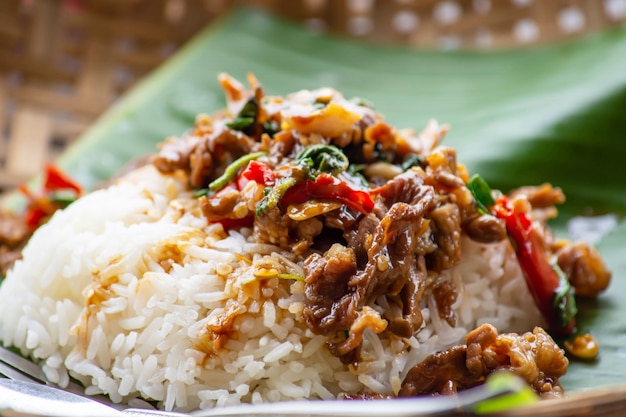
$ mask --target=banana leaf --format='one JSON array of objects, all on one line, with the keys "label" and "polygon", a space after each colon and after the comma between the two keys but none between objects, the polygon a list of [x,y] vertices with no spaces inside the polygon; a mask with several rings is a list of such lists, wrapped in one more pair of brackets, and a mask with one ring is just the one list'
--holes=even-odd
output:
[{"label": "banana leaf", "polygon": [[[418,51],[400,47],[376,46],[308,32],[299,26],[255,10],[240,9],[202,32],[179,53],[118,102],[58,162],[89,188],[110,176],[130,159],[156,150],[156,144],[169,135],[179,135],[191,126],[197,113],[208,113],[224,107],[223,96],[215,77],[224,70],[242,80],[248,71],[256,74],[268,94],[283,94],[304,88],[334,86],[348,96],[365,97],[397,127],[419,129],[432,117],[453,127],[444,144],[457,148],[459,161],[465,163],[471,172],[480,173],[492,186],[504,190],[521,185],[548,182],[561,186],[569,199],[560,211],[564,220],[576,214],[626,213],[626,30],[622,28],[567,43],[531,49],[491,52],[458,52]],[[579,390],[626,382],[623,363],[626,343],[626,305],[622,298],[626,291],[626,226],[623,222],[597,246],[615,275],[609,291],[595,301],[580,300],[580,328],[591,331],[601,342],[601,355],[592,363],[574,362],[562,382],[567,390]]]}]

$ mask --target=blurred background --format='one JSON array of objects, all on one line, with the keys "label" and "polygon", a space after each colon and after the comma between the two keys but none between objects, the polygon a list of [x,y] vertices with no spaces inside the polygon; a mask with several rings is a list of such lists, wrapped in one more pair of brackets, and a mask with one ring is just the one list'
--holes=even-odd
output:
[{"label": "blurred background", "polygon": [[315,32],[327,32],[369,43],[404,45],[408,48],[454,50],[462,49],[483,50],[530,47],[594,33],[626,22],[626,0],[257,0],[239,1],[217,0],[0,0],[0,190],[10,189],[39,173],[45,161],[52,160],[81,135],[88,126],[125,91],[171,55],[203,27],[210,25],[230,8],[239,5],[254,5],[291,20]]}]

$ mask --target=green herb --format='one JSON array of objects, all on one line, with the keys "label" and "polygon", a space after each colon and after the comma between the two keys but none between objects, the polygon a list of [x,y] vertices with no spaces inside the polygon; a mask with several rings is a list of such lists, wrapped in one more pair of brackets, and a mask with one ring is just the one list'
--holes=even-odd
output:
[{"label": "green herb", "polygon": [[243,131],[253,125],[256,120],[258,113],[259,107],[256,100],[253,96],[245,103],[243,107],[235,118],[230,122],[226,123],[226,126],[234,130]]},{"label": "green herb", "polygon": [[421,156],[414,154],[409,154],[404,160],[400,166],[403,172],[408,170],[413,167],[419,165],[423,163],[423,159]]},{"label": "green herb", "polygon": [[551,263],[552,268],[558,276],[559,281],[559,285],[555,291],[553,306],[556,310],[562,327],[566,327],[575,317],[578,312],[574,295],[574,290],[569,281],[555,260],[554,259]]},{"label": "green herb", "polygon": [[262,200],[257,203],[256,210],[256,215],[259,216],[263,214],[266,210],[271,209],[277,206],[279,201],[289,188],[296,184],[296,179],[292,177],[285,177],[279,179],[274,187],[267,187],[264,191],[266,194]]},{"label": "green herb", "polygon": [[349,160],[342,150],[335,146],[318,144],[306,147],[296,158],[296,162],[308,169],[309,175],[313,180],[321,173],[328,173],[332,175],[336,175],[348,169],[349,165]]},{"label": "green herb", "polygon": [[483,178],[479,175],[475,174],[466,185],[469,190],[472,194],[479,212],[479,213],[484,214],[489,214],[490,212],[487,207],[495,205],[495,201],[491,193],[491,188]]},{"label": "green herb", "polygon": [[77,200],[76,196],[67,194],[68,193],[55,193],[50,196],[49,197],[50,201],[56,204],[62,208],[65,208],[75,201]]},{"label": "green herb", "polygon": [[211,192],[212,191],[208,188],[198,188],[200,189],[195,189],[193,190],[193,194],[195,198],[199,198],[207,196],[208,197]]},{"label": "green herb", "polygon": [[266,152],[257,152],[242,156],[233,162],[229,165],[221,176],[217,178],[209,184],[209,191],[216,192],[225,187],[236,175],[239,170],[240,169],[251,161],[259,158],[266,155]]},{"label": "green herb", "polygon": [[354,185],[365,189],[370,188],[366,178],[359,172],[364,170],[368,166],[365,164],[350,164],[348,168],[345,173],[349,178]]}]

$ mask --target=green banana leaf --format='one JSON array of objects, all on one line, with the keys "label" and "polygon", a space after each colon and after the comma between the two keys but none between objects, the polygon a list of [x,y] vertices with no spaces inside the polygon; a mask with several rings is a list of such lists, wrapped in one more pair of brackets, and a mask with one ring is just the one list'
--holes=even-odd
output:
[{"label": "green banana leaf", "polygon": [[[479,172],[494,187],[506,190],[524,184],[537,184],[548,181],[563,188],[569,199],[562,209],[563,219],[576,214],[626,213],[626,30],[620,29],[564,44],[532,49],[498,52],[457,52],[417,51],[399,47],[376,46],[310,33],[298,26],[252,9],[238,10],[200,34],[178,54],[127,95],[89,130],[60,160],[60,164],[90,188],[111,175],[132,158],[156,150],[156,143],[171,135],[178,135],[190,127],[197,113],[208,113],[224,107],[224,99],[215,76],[224,71],[244,80],[246,72],[254,72],[269,94],[282,94],[301,89],[334,86],[347,95],[366,98],[397,127],[419,129],[432,117],[453,127],[444,144],[457,148],[459,161],[465,163],[472,173]],[[601,342],[601,355],[594,363],[574,362],[562,382],[567,390],[585,389],[626,382],[623,363],[626,353],[626,255],[626,224],[622,224],[600,242],[599,248],[615,275],[608,293],[593,301],[580,300],[580,328],[591,331]]]}]

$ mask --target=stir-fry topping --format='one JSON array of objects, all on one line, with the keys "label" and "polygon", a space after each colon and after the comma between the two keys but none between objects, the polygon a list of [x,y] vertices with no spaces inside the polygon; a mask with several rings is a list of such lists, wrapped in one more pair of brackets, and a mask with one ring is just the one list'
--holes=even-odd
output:
[{"label": "stir-fry topping", "polygon": [[41,188],[35,191],[31,190],[25,183],[17,188],[26,199],[26,206],[24,211],[18,213],[6,210],[0,210],[0,280],[4,275],[11,268],[15,261],[21,258],[21,251],[34,231],[43,224],[58,210],[66,207],[82,195],[83,191],[81,185],[53,164],[45,164]]},{"label": "stir-fry topping", "polygon": [[[257,79],[249,75],[250,91],[224,73],[219,78],[227,97],[227,111],[213,118],[199,117],[194,130],[181,139],[168,139],[153,162],[164,174],[180,170],[188,172],[192,188],[203,190],[199,205],[210,223],[220,223],[225,229],[250,227],[256,242],[275,244],[300,256],[304,263],[306,304],[303,315],[312,332],[328,336],[328,349],[345,362],[358,361],[363,332],[368,329],[376,333],[387,332],[407,338],[423,325],[420,303],[426,290],[436,298],[439,317],[455,327],[457,319],[451,307],[458,293],[453,281],[434,279],[460,262],[462,235],[482,243],[499,242],[510,237],[532,294],[552,331],[568,334],[575,329],[576,306],[568,275],[562,271],[587,269],[596,271],[600,289],[610,274],[591,250],[588,257],[576,258],[577,267],[570,266],[572,245],[553,238],[544,222],[556,213],[554,205],[564,201],[560,190],[547,185],[520,188],[507,196],[492,189],[480,176],[470,177],[464,166],[456,162],[456,151],[438,145],[448,129],[431,121],[422,132],[400,131],[391,126],[367,104],[346,98],[331,88],[300,92],[284,97],[267,97]],[[587,280],[584,291],[592,286]]]},{"label": "stir-fry topping", "polygon": [[[596,250],[586,244],[555,239],[545,222],[556,214],[555,205],[565,201],[561,190],[548,184],[520,188],[505,195],[457,162],[455,150],[439,145],[448,128],[431,121],[421,133],[394,129],[362,99],[348,100],[331,88],[300,92],[284,97],[267,97],[256,77],[249,75],[250,90],[228,75],[218,77],[227,97],[226,111],[215,116],[199,116],[193,129],[180,138],[169,138],[151,161],[163,175],[183,171],[205,219],[225,231],[244,228],[256,243],[270,244],[290,252],[299,267],[291,270],[238,257],[253,267],[238,282],[246,288],[269,281],[289,280],[305,292],[298,318],[313,334],[326,336],[328,350],[346,364],[359,365],[366,333],[385,334],[395,340],[406,340],[419,332],[427,321],[422,312],[427,302],[430,316],[437,315],[440,322],[454,328],[458,323],[454,306],[462,291],[450,272],[460,263],[462,247],[470,240],[484,244],[510,241],[537,307],[553,333],[568,335],[575,333],[577,312],[574,294],[593,297],[606,288],[611,276]],[[504,369],[521,375],[539,395],[562,395],[558,379],[567,369],[567,358],[546,332],[539,328],[522,335],[500,334],[490,325],[482,325],[467,335],[466,343],[428,357],[412,369],[398,388],[400,396],[455,392],[483,382],[488,375]],[[21,187],[29,202],[25,223],[31,231],[83,193],[79,185],[53,166],[48,166],[40,193]],[[211,320],[205,330],[218,336],[211,346],[212,352],[224,346],[237,317],[246,310],[233,300],[220,318]],[[597,356],[597,342],[589,336],[581,336],[565,343],[569,354],[586,359]]]}]

